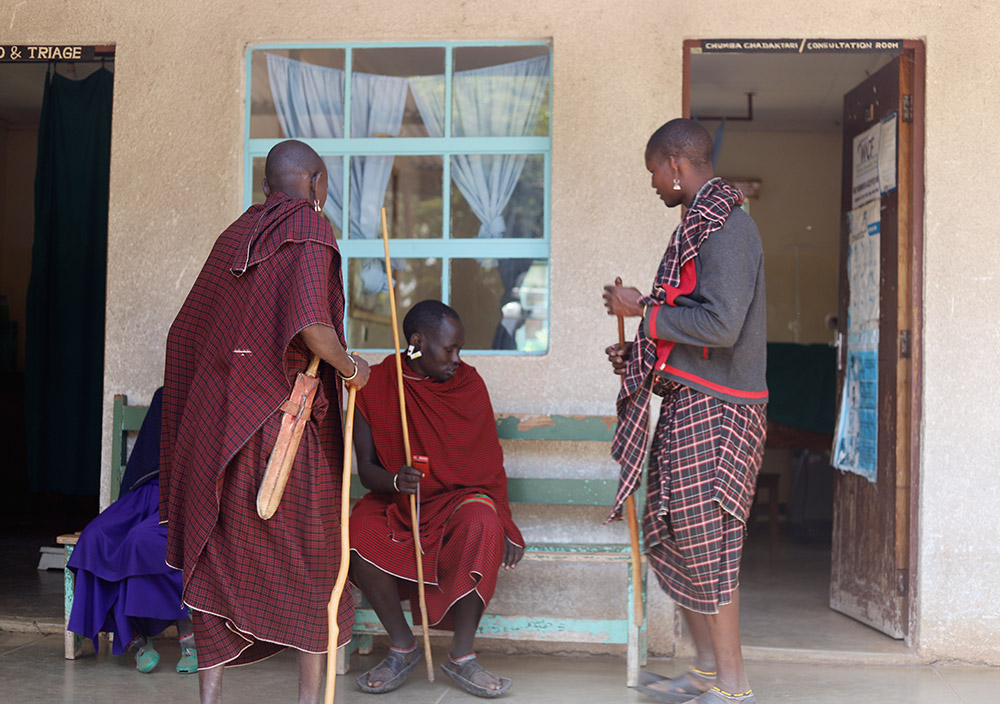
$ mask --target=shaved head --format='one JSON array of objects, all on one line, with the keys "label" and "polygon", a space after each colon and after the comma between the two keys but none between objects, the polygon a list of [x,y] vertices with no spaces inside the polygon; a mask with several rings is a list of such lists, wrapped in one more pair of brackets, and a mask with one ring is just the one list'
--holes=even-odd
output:
[{"label": "shaved head", "polygon": [[449,306],[438,300],[429,299],[418,302],[410,309],[404,318],[403,323],[404,336],[408,340],[413,334],[418,332],[425,335],[438,329],[444,319],[448,318],[460,322],[459,314]]},{"label": "shaved head", "polygon": [[309,146],[297,140],[286,140],[275,145],[268,154],[265,167],[265,182],[271,191],[279,191],[292,196],[306,198],[310,197],[309,185],[311,180],[319,174],[326,175],[326,167],[321,157]]},{"label": "shaved head", "polygon": [[646,160],[660,162],[672,157],[687,159],[694,166],[700,168],[710,167],[712,163],[713,142],[709,134],[700,124],[692,120],[680,118],[669,121],[659,128],[649,139],[646,149]]}]

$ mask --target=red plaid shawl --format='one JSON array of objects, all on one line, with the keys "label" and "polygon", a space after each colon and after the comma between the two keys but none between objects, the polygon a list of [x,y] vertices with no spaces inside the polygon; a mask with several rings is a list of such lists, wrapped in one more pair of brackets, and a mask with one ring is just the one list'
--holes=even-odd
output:
[{"label": "red plaid shawl", "polygon": [[[493,498],[507,538],[522,547],[525,541],[513,521],[508,501],[506,476],[492,408],[485,384],[474,368],[462,362],[451,380],[443,382],[427,379],[419,381],[407,377],[408,366],[403,366],[408,426],[412,453],[429,457],[429,472],[421,483],[420,526],[422,547],[429,559],[440,548],[445,523],[460,503],[480,492]],[[390,356],[372,368],[369,382],[358,395],[358,407],[371,427],[379,461],[388,471],[395,472],[405,463],[394,357]],[[382,495],[367,494],[353,511],[379,510],[373,504],[393,503],[386,512],[389,531],[394,541],[410,543],[412,552],[412,537],[408,495],[397,494],[391,499]]]},{"label": "red plaid shawl", "polygon": [[[169,523],[167,562],[185,572],[185,599],[193,605],[231,619],[238,629],[271,640],[308,648],[325,630],[325,605],[333,582],[339,532],[337,511],[343,443],[339,409],[339,383],[330,365],[320,365],[321,386],[280,509],[268,523],[256,517],[251,489],[258,485],[280,420],[279,408],[290,392],[296,373],[306,367],[310,353],[297,334],[311,324],[329,325],[342,337],[344,302],[339,253],[331,227],[305,201],[276,193],[262,205],[254,205],[220,236],[170,330],[167,341],[161,443],[160,519]],[[317,617],[320,627],[303,642],[299,624]],[[241,498],[223,494],[223,487],[250,487]],[[272,594],[281,594],[281,603],[267,602]],[[206,553],[220,555],[219,560],[205,558]]]},{"label": "red plaid shawl", "polygon": [[[652,372],[657,356],[657,343],[647,336],[640,321],[617,402],[618,425],[612,445],[612,456],[621,464],[620,485],[609,520],[620,518],[622,506],[626,498],[636,490],[642,474],[642,464],[648,437],[649,404],[652,390]],[[693,267],[684,266],[696,257],[703,242],[714,232],[722,227],[734,207],[743,201],[743,194],[718,177],[702,186],[674,233],[659,266],[650,295],[641,299],[641,304],[672,305],[678,291],[693,288]]]}]

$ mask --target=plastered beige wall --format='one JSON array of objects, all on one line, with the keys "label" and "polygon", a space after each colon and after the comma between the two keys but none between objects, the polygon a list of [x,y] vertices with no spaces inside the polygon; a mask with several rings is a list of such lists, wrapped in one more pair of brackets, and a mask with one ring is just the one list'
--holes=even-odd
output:
[{"label": "plastered beige wall", "polygon": [[648,132],[681,110],[682,39],[745,36],[907,37],[927,40],[927,106],[924,355],[917,640],[924,654],[1000,663],[1000,606],[995,596],[1000,553],[1000,523],[996,516],[1000,446],[995,429],[1000,374],[994,359],[1000,335],[992,302],[1000,298],[1000,254],[991,206],[1000,168],[999,149],[986,126],[1000,106],[1000,94],[982,84],[1000,58],[997,9],[993,2],[818,0],[802,6],[782,0],[719,0],[701,5],[664,0],[627,1],[431,0],[422,3],[301,0],[297,3],[182,0],[171,2],[5,0],[0,7],[0,34],[5,42],[117,43],[110,207],[106,410],[113,393],[124,392],[137,401],[147,400],[160,379],[165,333],[216,234],[240,212],[245,47],[250,42],[286,40],[552,39],[555,46],[552,195],[552,349],[545,358],[478,358],[499,410],[608,412],[617,384],[607,372],[600,351],[615,335],[600,303],[600,285],[621,274],[627,282],[648,285],[677,214],[664,212],[649,189],[640,156]]},{"label": "plastered beige wall", "polygon": [[751,214],[758,226],[764,248],[767,297],[767,338],[769,342],[828,343],[834,334],[825,327],[825,316],[837,313],[842,143],[841,133],[821,132],[773,132],[741,130],[730,126],[725,132],[716,172],[730,178],[753,178],[761,181],[760,198],[748,199]]}]

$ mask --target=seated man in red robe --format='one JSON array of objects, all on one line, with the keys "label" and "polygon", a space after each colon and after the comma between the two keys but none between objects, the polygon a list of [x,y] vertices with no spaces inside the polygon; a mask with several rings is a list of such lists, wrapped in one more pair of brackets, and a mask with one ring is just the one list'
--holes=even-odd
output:
[{"label": "seated man in red robe", "polygon": [[409,511],[409,495],[417,493],[428,619],[432,627],[455,631],[447,663],[441,665],[443,672],[469,692],[486,698],[507,692],[512,681],[491,674],[477,662],[472,643],[482,613],[492,597],[500,567],[513,568],[523,555],[525,542],[512,519],[507,496],[507,482],[491,404],[485,384],[474,368],[459,360],[466,332],[456,312],[440,301],[428,300],[416,304],[404,318],[403,329],[409,345],[403,371],[408,427],[412,454],[429,458],[424,472],[414,468],[404,455],[395,361],[392,355],[371,368],[369,384],[358,394],[359,417],[355,420],[354,437],[360,480],[371,491],[356,504],[351,517],[351,578],[368,599],[389,635],[391,648],[385,660],[356,680],[363,692],[380,693],[397,689],[424,656],[403,614],[401,600],[410,598],[414,621],[419,623],[415,551]]}]

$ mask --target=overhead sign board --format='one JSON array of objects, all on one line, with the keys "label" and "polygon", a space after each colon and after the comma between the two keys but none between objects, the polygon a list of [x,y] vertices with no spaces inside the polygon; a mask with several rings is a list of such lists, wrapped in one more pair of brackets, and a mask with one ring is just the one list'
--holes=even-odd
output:
[{"label": "overhead sign board", "polygon": [[58,61],[90,61],[101,57],[95,54],[96,46],[76,45],[20,45],[0,44],[0,63],[24,63]]},{"label": "overhead sign board", "polygon": [[903,39],[810,39],[782,38],[774,39],[744,38],[742,39],[704,39],[700,42],[702,52],[707,53],[899,53],[903,51]]}]

